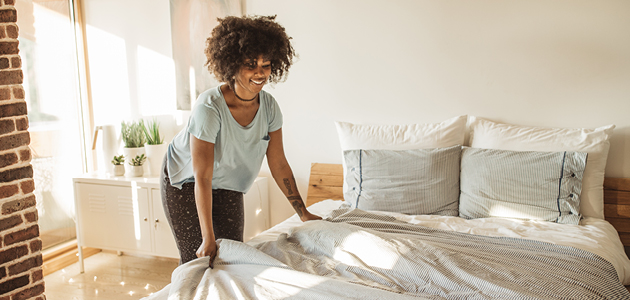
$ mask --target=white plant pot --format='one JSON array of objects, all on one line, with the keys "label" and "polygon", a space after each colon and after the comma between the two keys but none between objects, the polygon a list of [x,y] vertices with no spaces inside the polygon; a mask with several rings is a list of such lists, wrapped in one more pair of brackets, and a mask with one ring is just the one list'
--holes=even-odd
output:
[{"label": "white plant pot", "polygon": [[[125,165],[126,173],[131,174],[132,174],[131,165],[129,165],[132,159],[139,155],[144,154],[145,154],[146,157],[145,147],[129,148],[125,148],[127,147],[123,148],[123,152],[125,159]],[[146,164],[144,164],[143,168],[146,168]],[[143,173],[147,173],[149,172],[145,172]]]},{"label": "white plant pot", "polygon": [[131,173],[132,177],[142,177],[144,174],[144,170],[143,166],[130,166],[131,168]]},{"label": "white plant pot", "polygon": [[124,165],[113,165],[113,172],[115,176],[123,176],[125,173],[125,169]]},{"label": "white plant pot", "polygon": [[147,158],[147,163],[144,164],[148,166],[149,172],[147,173],[153,176],[159,176],[164,156],[168,148],[168,144],[163,143],[158,145],[148,145],[150,144],[145,145],[146,154]]}]

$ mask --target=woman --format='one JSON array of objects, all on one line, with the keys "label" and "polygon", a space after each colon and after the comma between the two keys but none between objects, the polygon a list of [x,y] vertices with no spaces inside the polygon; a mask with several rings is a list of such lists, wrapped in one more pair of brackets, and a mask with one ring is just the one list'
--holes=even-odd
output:
[{"label": "woman", "polygon": [[194,104],[188,124],[170,143],[166,154],[161,182],[163,204],[176,240],[182,263],[201,257],[209,256],[211,266],[217,251],[216,239],[224,238],[242,241],[244,220],[243,195],[252,185],[260,170],[262,160],[266,154],[272,175],[302,221],[321,219],[307,210],[301,198],[291,169],[284,154],[282,138],[282,114],[274,98],[262,89],[267,82],[275,83],[285,79],[294,56],[294,51],[283,27],[274,21],[276,16],[268,17],[227,17],[219,20],[219,25],[213,29],[211,37],[207,39],[206,55],[208,68],[223,85],[203,92]]}]

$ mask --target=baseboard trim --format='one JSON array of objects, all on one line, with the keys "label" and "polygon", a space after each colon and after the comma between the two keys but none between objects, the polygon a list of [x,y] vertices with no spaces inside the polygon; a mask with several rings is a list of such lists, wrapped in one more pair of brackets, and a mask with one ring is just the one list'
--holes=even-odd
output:
[{"label": "baseboard trim", "polygon": [[[79,261],[78,254],[77,240],[73,240],[68,242],[42,251],[43,261],[43,275],[46,276]],[[83,247],[83,257],[86,258],[99,252],[101,252],[101,249]]]}]

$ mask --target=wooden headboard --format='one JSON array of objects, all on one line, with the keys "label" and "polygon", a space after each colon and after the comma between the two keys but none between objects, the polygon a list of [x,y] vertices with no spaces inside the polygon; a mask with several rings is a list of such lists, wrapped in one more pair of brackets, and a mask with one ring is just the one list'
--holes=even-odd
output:
[{"label": "wooden headboard", "polygon": [[343,200],[343,168],[341,164],[332,164],[312,163],[311,167],[306,205],[309,206],[320,201],[328,199],[339,200]]},{"label": "wooden headboard", "polygon": [[[630,258],[630,178],[605,178],[604,185],[604,199],[606,220],[612,224],[618,232],[626,252]],[[343,200],[343,169],[341,164],[332,164],[312,163],[306,205],[309,206],[320,201],[328,199],[339,200]]]},{"label": "wooden headboard", "polygon": [[604,183],[604,209],[605,219],[613,225],[618,232],[625,249],[626,253],[630,258],[630,178],[605,178]]}]

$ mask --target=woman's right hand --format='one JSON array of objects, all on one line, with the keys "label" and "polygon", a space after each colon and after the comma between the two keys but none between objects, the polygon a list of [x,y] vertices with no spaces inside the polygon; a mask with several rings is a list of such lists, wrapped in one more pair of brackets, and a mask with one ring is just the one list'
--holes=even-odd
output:
[{"label": "woman's right hand", "polygon": [[215,239],[207,239],[203,238],[202,243],[196,252],[197,257],[200,257],[198,258],[209,256],[209,267],[213,269],[213,263],[217,253],[218,248]]}]

